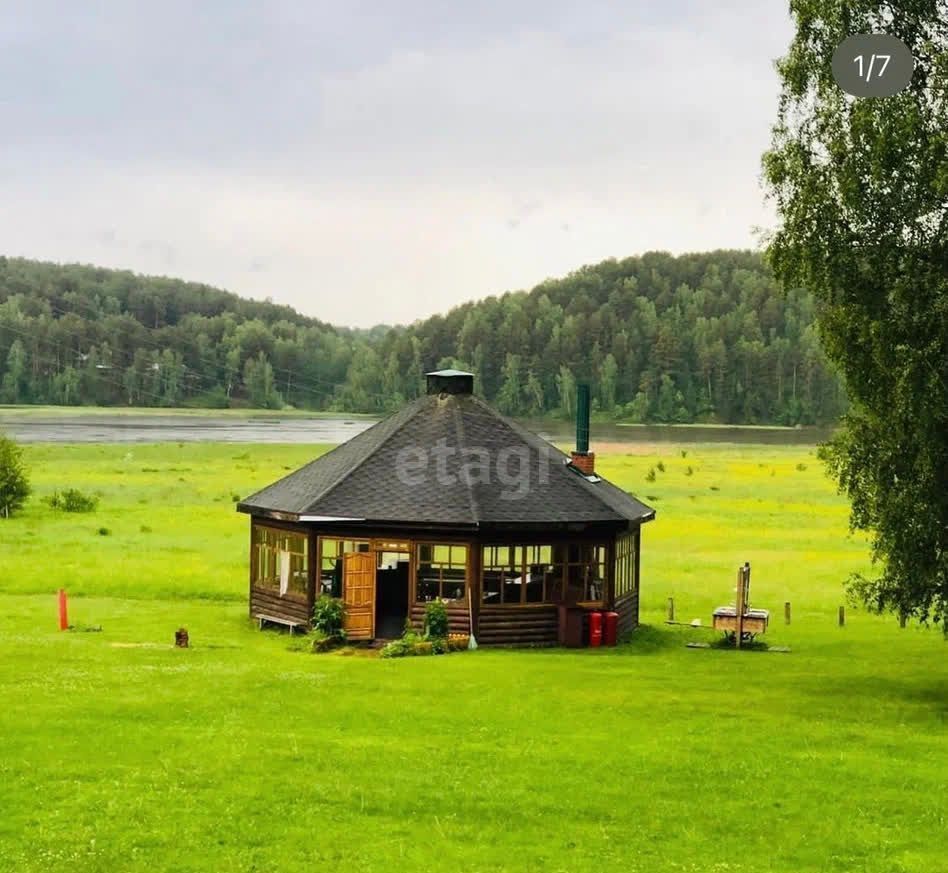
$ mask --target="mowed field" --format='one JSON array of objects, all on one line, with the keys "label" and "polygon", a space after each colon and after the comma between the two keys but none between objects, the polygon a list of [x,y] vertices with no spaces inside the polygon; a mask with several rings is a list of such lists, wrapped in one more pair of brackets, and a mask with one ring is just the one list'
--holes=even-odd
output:
[{"label": "mowed field", "polygon": [[[281,633],[257,631],[246,618],[248,522],[232,502],[311,458],[326,447],[170,444],[151,446],[29,446],[35,494],[23,514],[0,524],[0,871],[208,871],[421,870],[444,871],[934,871],[947,869],[948,661],[941,633],[848,608],[845,628],[835,626],[845,577],[868,566],[866,542],[847,534],[846,510],[811,449],[706,445],[600,456],[599,470],[657,508],[658,518],[643,531],[643,627],[618,649],[597,651],[487,651],[391,661],[355,654],[313,655]],[[711,632],[664,625],[666,598],[674,596],[679,619],[709,621],[711,608],[731,601],[737,564],[753,563],[752,604],[772,610],[770,644],[792,647],[789,654],[685,648],[687,640],[713,641]],[[52,512],[41,498],[67,486],[100,494],[100,509],[89,516]],[[56,630],[56,589],[70,591],[71,634]],[[193,648],[173,650],[173,632],[185,625]],[[793,624],[783,625],[783,602],[793,605]]]}]

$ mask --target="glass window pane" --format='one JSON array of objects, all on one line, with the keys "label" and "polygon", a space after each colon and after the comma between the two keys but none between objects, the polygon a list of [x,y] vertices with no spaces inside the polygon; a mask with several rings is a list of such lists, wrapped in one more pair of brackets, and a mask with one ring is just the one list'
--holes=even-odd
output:
[{"label": "glass window pane", "polygon": [[566,599],[567,603],[575,603],[585,598],[585,566],[577,563],[569,563],[566,569]]},{"label": "glass window pane", "polygon": [[450,562],[451,550],[450,546],[440,545],[436,545],[433,549],[434,554],[432,559],[437,562]]},{"label": "glass window pane", "polygon": [[254,551],[254,585],[278,591],[282,595],[305,596],[308,589],[308,548],[309,540],[308,535],[269,527],[259,526],[252,529],[252,540]]},{"label": "glass window pane", "polygon": [[543,602],[544,596],[544,578],[545,568],[543,565],[533,564],[528,567],[525,592],[526,594],[526,602],[534,603]]},{"label": "glass window pane", "polygon": [[417,587],[417,599],[423,601],[434,599],[439,597],[440,581],[440,574],[432,570],[431,565],[421,565],[418,572]]},{"label": "glass window pane", "polygon": [[508,566],[503,572],[503,593],[502,595],[504,603],[519,603],[521,600],[521,580],[519,571]]},{"label": "glass window pane", "polygon": [[407,553],[388,551],[382,551],[377,553],[377,567],[380,569],[395,569],[400,562],[406,562],[410,559]]},{"label": "glass window pane", "polygon": [[463,568],[444,568],[442,572],[442,587],[441,596],[445,598],[459,600],[464,598],[465,594],[465,572]]},{"label": "glass window pane", "polygon": [[502,585],[501,581],[502,571],[484,568],[483,577],[483,601],[487,604],[497,604],[501,602],[501,589]]}]

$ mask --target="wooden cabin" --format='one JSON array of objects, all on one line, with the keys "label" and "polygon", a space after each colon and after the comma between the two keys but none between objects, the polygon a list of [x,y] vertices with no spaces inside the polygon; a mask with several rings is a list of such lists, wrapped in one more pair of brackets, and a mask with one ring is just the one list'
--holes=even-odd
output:
[{"label": "wooden cabin", "polygon": [[568,456],[473,396],[473,374],[449,370],[427,373],[427,393],[359,435],[239,503],[237,509],[251,516],[250,615],[308,625],[315,599],[323,592],[345,600],[347,636],[354,641],[400,637],[407,619],[420,626],[427,600],[442,598],[447,604],[452,631],[474,631],[480,644],[556,644],[560,605],[617,611],[623,633],[638,624],[641,528],[656,512],[595,473],[595,455],[588,451],[588,390],[579,416],[577,449]]}]

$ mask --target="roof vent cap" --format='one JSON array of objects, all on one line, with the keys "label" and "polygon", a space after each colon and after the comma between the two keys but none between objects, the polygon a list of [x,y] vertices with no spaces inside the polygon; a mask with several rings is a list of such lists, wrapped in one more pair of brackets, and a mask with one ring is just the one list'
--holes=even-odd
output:
[{"label": "roof vent cap", "polygon": [[469,395],[473,394],[474,375],[469,372],[452,369],[427,372],[427,395],[449,394],[460,395]]}]

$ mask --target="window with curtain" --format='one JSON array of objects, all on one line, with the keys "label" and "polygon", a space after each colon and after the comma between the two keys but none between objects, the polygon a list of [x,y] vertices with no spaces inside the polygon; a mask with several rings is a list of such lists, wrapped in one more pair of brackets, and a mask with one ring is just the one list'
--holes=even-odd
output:
[{"label": "window with curtain", "polygon": [[252,528],[253,586],[275,591],[281,595],[306,596],[308,587],[309,539],[307,534],[256,525]]}]

